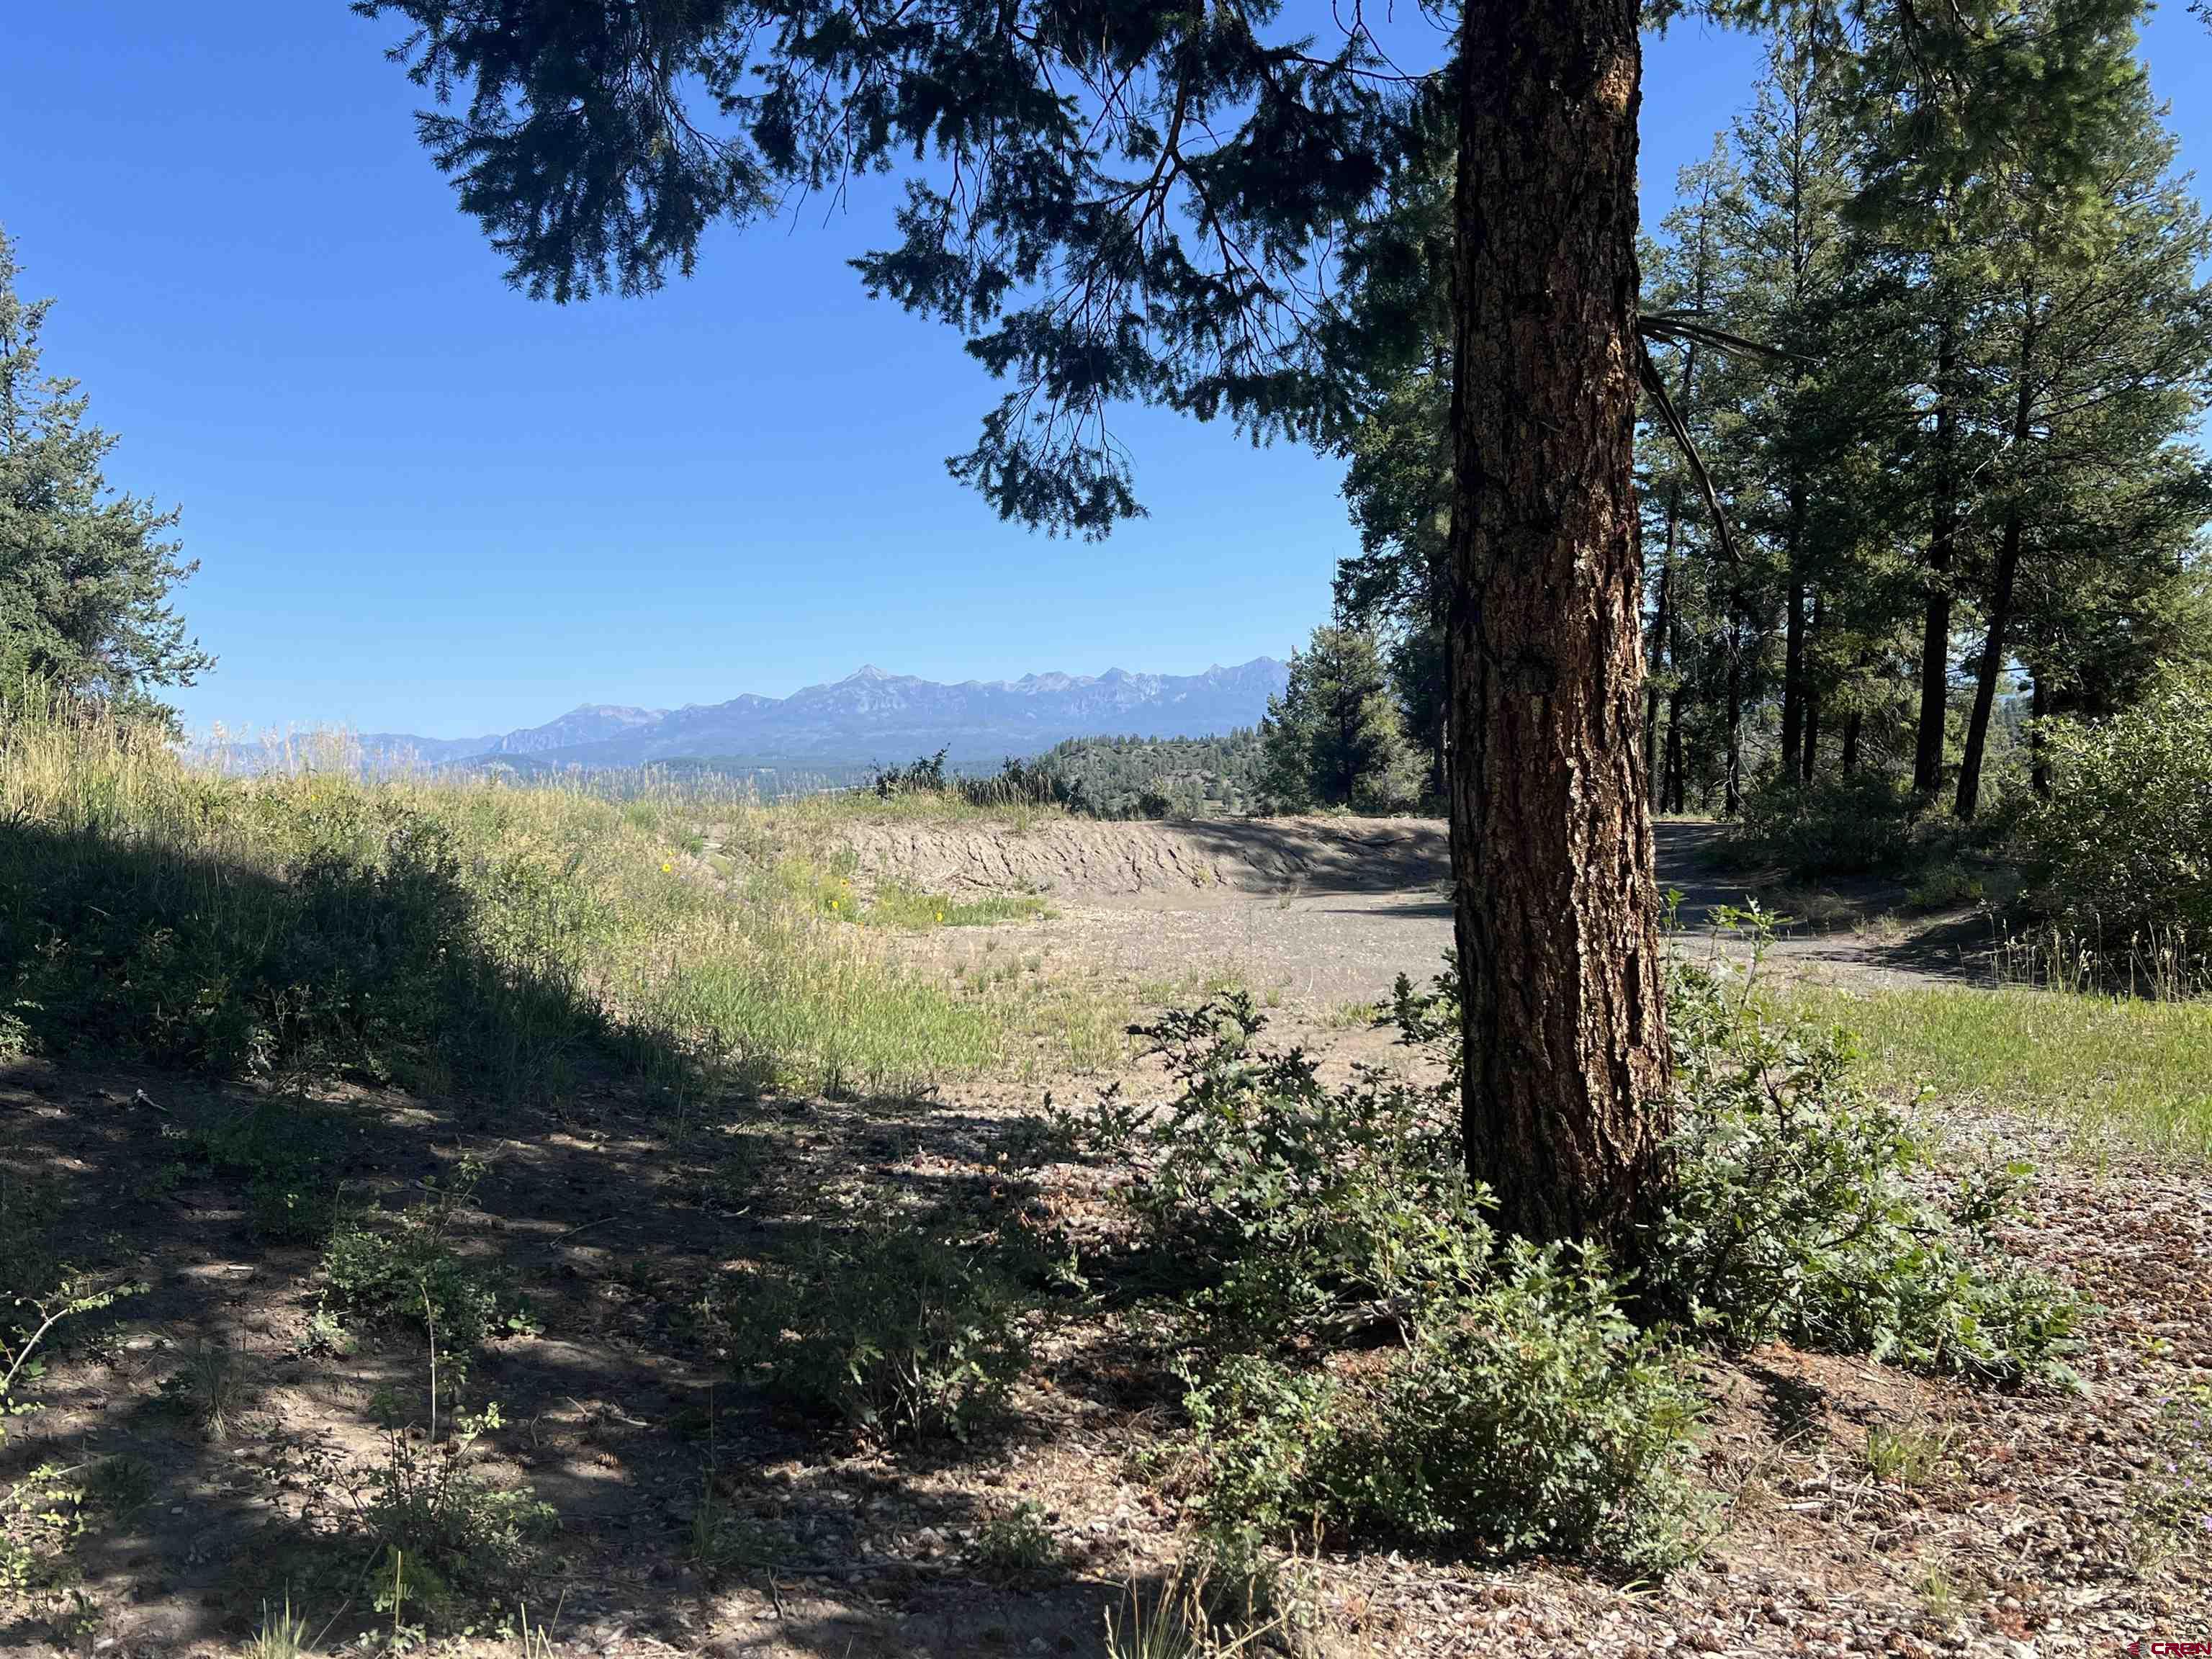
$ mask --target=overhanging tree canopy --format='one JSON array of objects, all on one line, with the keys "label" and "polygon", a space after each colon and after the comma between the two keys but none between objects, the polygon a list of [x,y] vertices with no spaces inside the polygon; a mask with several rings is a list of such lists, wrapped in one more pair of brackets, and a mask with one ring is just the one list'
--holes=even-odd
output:
[{"label": "overhanging tree canopy", "polygon": [[[1338,258],[1405,176],[1450,157],[1452,513],[1445,611],[1457,924],[1467,1025],[1466,1139],[1474,1171],[1494,1186],[1504,1224],[1533,1237],[1596,1237],[1629,1246],[1663,1164],[1669,1082],[1639,726],[1640,580],[1631,455],[1639,385],[1652,385],[1638,335],[1635,188],[1641,17],[1636,0],[1472,0],[1438,23],[1455,36],[1447,71],[1407,75],[1386,58],[1354,7],[1325,40],[1290,27],[1273,0],[360,0],[415,25],[394,53],[438,99],[420,134],[527,293],[559,301],[649,289],[691,264],[709,223],[759,216],[792,191],[834,191],[860,170],[908,169],[898,244],[858,262],[870,289],[953,325],[1011,390],[952,468],[1011,518],[1094,536],[1140,509],[1108,411],[1126,399],[1234,420],[1258,434],[1330,436],[1357,412],[1332,343],[1337,284],[1361,269]],[[1853,24],[1901,41],[1932,111],[1953,112],[1962,155],[1999,130],[1993,94],[2050,97],[2005,0],[1862,0],[1846,13],[1812,8],[1816,34]],[[1765,0],[1711,0],[1701,11],[1748,21],[1784,9]]]}]

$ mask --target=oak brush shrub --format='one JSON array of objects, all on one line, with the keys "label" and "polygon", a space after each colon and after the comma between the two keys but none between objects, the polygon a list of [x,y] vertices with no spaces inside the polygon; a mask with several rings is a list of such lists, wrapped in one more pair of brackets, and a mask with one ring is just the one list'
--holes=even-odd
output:
[{"label": "oak brush shrub", "polygon": [[2136,707],[2102,720],[2045,722],[2042,732],[2054,778],[2052,796],[2024,817],[2018,842],[2029,878],[2031,900],[2046,913],[2112,948],[2131,938],[2183,930],[2198,954],[2212,941],[2212,669],[2170,670]]},{"label": "oak brush shrub", "polygon": [[1474,1553],[1585,1550],[1651,1570],[1678,1560],[1690,1548],[1692,1500],[1684,1472],[1699,1405],[1664,1337],[1639,1331],[1623,1309],[1620,1287],[1596,1253],[1499,1245],[1484,1218],[1489,1197],[1465,1180],[1452,1132],[1451,1085],[1424,1087],[1370,1070],[1331,1088],[1302,1053],[1269,1054],[1253,1043],[1264,1023],[1246,997],[1234,996],[1148,1029],[1182,1087],[1176,1100],[1151,1115],[1131,1114],[1109,1095],[1100,1133],[1134,1152],[1141,1171],[1131,1198],[1167,1247],[1207,1281],[1190,1304],[1190,1468],[1212,1546],[1226,1559],[1247,1560],[1268,1542],[1307,1534],[1438,1544]]},{"label": "oak brush shrub", "polygon": [[1348,1085],[1328,1087],[1304,1052],[1272,1053],[1254,1044],[1267,1021],[1241,991],[1193,1011],[1171,1012],[1139,1032],[1165,1060],[1179,1092],[1165,1106],[1132,1113],[1110,1090],[1097,1122],[1116,1123],[1119,1148],[1135,1154],[1140,1172],[1127,1195],[1172,1255],[1209,1280],[1199,1304],[1226,1340],[1268,1331],[1279,1340],[1350,1323],[1407,1321],[1422,1303],[1468,1279],[1490,1247],[1475,1193],[1456,1154],[1451,1090],[1419,1085],[1376,1068],[1358,1067]]},{"label": "oak brush shrub", "polygon": [[1703,1405],[1665,1338],[1636,1328],[1601,1261],[1556,1247],[1540,1251],[1517,1245],[1500,1253],[1480,1280],[1427,1306],[1408,1345],[1341,1368],[1300,1366],[1257,1354],[1231,1355],[1188,1398],[1204,1488],[1200,1504],[1211,1533],[1237,1547],[1299,1534],[1398,1540],[1498,1555],[1547,1549],[1591,1553],[1641,1571],[1665,1571],[1694,1553],[1700,1505],[1686,1467]]},{"label": "oak brush shrub", "polygon": [[[1480,1553],[1583,1551],[1641,1571],[1663,1571],[1696,1550],[1704,1505],[1686,1472],[1702,1405],[1676,1343],[1690,1334],[1740,1346],[1775,1337],[1998,1381],[2063,1381],[2081,1308],[2072,1295],[2005,1261],[1995,1237],[2025,1170],[1978,1170],[1944,1203],[1925,1195],[1924,1152],[1901,1117],[1850,1084],[1842,1040],[1769,1015],[1745,987],[1714,971],[1677,963],[1672,992],[1681,1084],[1679,1184],[1659,1217],[1646,1275],[1632,1288],[1591,1249],[1499,1242],[1487,1224],[1488,1194],[1463,1176],[1453,1124],[1454,1075],[1428,1088],[1371,1071],[1331,1087],[1305,1055],[1259,1048],[1263,1019],[1237,995],[1146,1028],[1180,1089],[1167,1105],[1139,1112],[1110,1090],[1085,1135],[1137,1164],[1128,1198],[1169,1255],[1202,1280],[1188,1299],[1188,1480],[1213,1546],[1231,1559],[1297,1534],[1413,1540]],[[1401,981],[1394,1010],[1405,1037],[1453,1058],[1460,1038],[1457,989],[1449,972],[1426,994]]]},{"label": "oak brush shrub", "polygon": [[1901,1115],[1853,1083],[1845,1038],[1770,1012],[1743,983],[1721,970],[1679,962],[1671,977],[1668,1004],[1680,1097],[1675,1185],[1650,1253],[1652,1284],[1698,1328],[1735,1347],[1774,1339],[2000,1382],[2066,1382],[2081,1308],[2072,1293],[2005,1259],[1994,1235],[2032,1172],[2021,1163],[1973,1170],[1944,1202],[1932,1196],[1929,1152]]}]

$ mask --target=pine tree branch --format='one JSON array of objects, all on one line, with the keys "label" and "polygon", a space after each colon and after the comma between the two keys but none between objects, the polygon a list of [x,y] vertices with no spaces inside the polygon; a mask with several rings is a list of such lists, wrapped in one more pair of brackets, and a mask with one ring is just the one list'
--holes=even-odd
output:
[{"label": "pine tree branch", "polygon": [[1711,511],[1723,555],[1732,564],[1741,564],[1729,522],[1711,474],[1651,356],[1640,329],[1638,344],[1639,380],[1645,392],[1651,397],[1663,424],[1681,451],[1686,462]]},{"label": "pine tree branch", "polygon": [[1800,354],[1738,336],[1680,313],[1662,313],[1639,316],[1637,330],[1642,337],[1681,343],[1702,343],[1724,353],[1741,352],[1778,361],[1807,362],[1812,360]]}]

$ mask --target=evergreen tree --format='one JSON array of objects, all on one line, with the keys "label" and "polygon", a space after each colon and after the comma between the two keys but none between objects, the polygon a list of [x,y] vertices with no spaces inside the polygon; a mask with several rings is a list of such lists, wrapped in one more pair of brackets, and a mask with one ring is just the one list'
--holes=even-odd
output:
[{"label": "evergreen tree", "polygon": [[1409,804],[1419,792],[1419,772],[1373,633],[1356,627],[1338,625],[1316,629],[1306,652],[1292,653],[1285,690],[1271,701],[1262,731],[1264,784],[1277,803],[1297,811],[1325,805],[1368,811],[1398,810]]},{"label": "evergreen tree", "polygon": [[[1472,1172],[1492,1184],[1504,1228],[1534,1237],[1594,1237],[1632,1251],[1665,1164],[1672,1089],[1640,727],[1643,643],[1632,441],[1644,368],[1638,314],[1636,157],[1642,25],[1686,9],[1674,0],[1465,0],[1446,74],[1400,75],[1352,10],[1331,48],[1284,31],[1276,0],[1184,9],[1109,0],[778,0],[639,6],[624,0],[360,0],[366,14],[401,13],[416,27],[399,52],[416,79],[460,106],[423,117],[421,135],[526,290],[558,300],[649,288],[690,264],[710,222],[760,216],[789,188],[831,188],[852,172],[916,161],[896,246],[859,262],[871,289],[962,329],[984,364],[1014,384],[953,471],[1023,521],[1097,534],[1138,508],[1127,463],[1106,419],[1116,401],[1144,400],[1268,433],[1328,440],[1358,411],[1326,349],[1340,231],[1375,216],[1395,177],[1450,131],[1452,522],[1447,596],[1452,836],[1467,1058],[1462,1126]],[[2001,61],[2011,0],[1855,0],[1847,15],[1866,36],[1905,40],[1915,107],[1945,110],[1962,179],[2002,137],[2008,103],[2065,93]],[[1703,13],[1749,21],[1784,10],[1777,0],[1707,0]]]},{"label": "evergreen tree", "polygon": [[2188,550],[2212,505],[2205,464],[2185,446],[2212,377],[2212,291],[2196,274],[2212,246],[2205,216],[2168,177],[2175,148],[2152,103],[2130,27],[2088,30],[2069,39],[2063,7],[2048,21],[2056,46],[2081,60],[2082,79],[2101,78],[2104,95],[2083,106],[2100,164],[2084,187],[2056,187],[2041,175],[2039,148],[2025,143],[1996,174],[1978,241],[1988,265],[1982,328],[1996,340],[1982,378],[1982,399],[1992,434],[1978,513],[1990,550],[1979,586],[1984,626],[1954,805],[1959,817],[1975,816],[2000,676],[2024,641],[2046,709],[2066,672],[2054,659],[2094,604],[2123,613],[2136,665],[2131,672],[2106,652],[2076,653],[2065,711],[2086,696],[2116,702],[2114,680],[2142,684],[2150,661],[2169,648]]},{"label": "evergreen tree", "polygon": [[1802,21],[1777,36],[1753,108],[1733,125],[1733,145],[1741,177],[1726,230],[1737,276],[1733,306],[1741,331],[1790,354],[1747,381],[1745,416],[1736,427],[1750,487],[1740,499],[1746,519],[1766,550],[1766,577],[1782,613],[1778,764],[1791,780],[1812,775],[1819,738],[1820,629],[1825,601],[1845,563],[1852,523],[1841,504],[1828,468],[1837,453],[1827,372],[1841,341],[1834,326],[1844,256],[1842,212],[1853,191],[1847,125],[1838,105],[1837,63],[1817,47],[1811,27]]},{"label": "evergreen tree", "polygon": [[1328,48],[1284,27],[1274,0],[1195,9],[1091,0],[945,1],[921,9],[890,0],[785,0],[640,7],[623,0],[363,0],[362,11],[408,17],[410,72],[459,106],[425,116],[421,135],[526,290],[557,300],[647,289],[690,264],[710,222],[759,216],[788,188],[830,188],[851,172],[916,161],[896,246],[860,262],[870,289],[963,329],[975,354],[1013,386],[953,471],[1022,521],[1097,534],[1138,508],[1127,461],[1106,417],[1117,401],[1147,401],[1267,433],[1328,440],[1354,412],[1325,349],[1339,232],[1370,216],[1447,109],[1453,114],[1453,528],[1449,585],[1452,811],[1468,1066],[1462,1121],[1470,1167],[1496,1191],[1502,1226],[1535,1237],[1592,1237],[1632,1250],[1672,1125],[1656,906],[1636,729],[1641,696],[1632,441],[1637,391],[1635,127],[1640,58],[1637,0],[1470,0],[1447,75],[1401,76],[1352,15]]},{"label": "evergreen tree", "polygon": [[197,568],[179,558],[179,544],[165,538],[179,515],[110,489],[101,470],[117,440],[86,422],[88,402],[71,380],[41,374],[40,336],[51,301],[24,301],[16,292],[20,270],[10,240],[0,231],[0,679],[13,688],[33,681],[51,691],[106,701],[122,711],[174,725],[174,712],[152,697],[153,688],[189,684],[214,661],[191,641],[169,601],[172,590]]},{"label": "evergreen tree", "polygon": [[[1727,556],[1691,473],[1689,457],[1668,439],[1647,397],[1638,440],[1649,611],[1644,738],[1646,773],[1661,808],[1681,811],[1689,771],[1720,778],[1728,811],[1737,805],[1741,777],[1741,722],[1748,687],[1744,659],[1755,647],[1747,637],[1747,574]],[[1678,202],[1644,255],[1647,310],[1705,318],[1733,317],[1735,278],[1727,255],[1725,228],[1742,180],[1729,149],[1717,139],[1710,155],[1677,175]],[[1717,461],[1726,459],[1716,435],[1728,425],[1726,379],[1744,384],[1693,338],[1680,348],[1678,362],[1668,366],[1670,404],[1702,455]],[[1662,693],[1666,699],[1664,758],[1658,749]],[[1685,748],[1692,725],[1699,730]]]}]

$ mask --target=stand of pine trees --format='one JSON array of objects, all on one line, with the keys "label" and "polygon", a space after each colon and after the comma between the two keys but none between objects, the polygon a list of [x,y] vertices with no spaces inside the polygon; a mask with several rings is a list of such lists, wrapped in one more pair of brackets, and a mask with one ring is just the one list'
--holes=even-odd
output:
[{"label": "stand of pine trees", "polygon": [[[2212,293],[2197,274],[2212,248],[2205,216],[2173,173],[2174,147],[2136,56],[2132,7],[2050,1],[2019,9],[1974,62],[1981,85],[1955,83],[1897,29],[1864,31],[1850,50],[1802,17],[1777,33],[1755,100],[1677,181],[1675,205],[1643,250],[1644,313],[1694,318],[1768,351],[1718,349],[1693,339],[1660,349],[1656,364],[1735,531],[1725,545],[1689,465],[1647,398],[1638,446],[1644,565],[1643,768],[1658,811],[1740,813],[1749,793],[1852,784],[1858,798],[1970,817],[2048,784],[2034,757],[2033,717],[2118,711],[2145,694],[2155,666],[2212,652],[2212,614],[2197,539],[2212,509],[2212,473],[2190,441],[2212,373]],[[1336,599],[1348,622],[1378,629],[1401,703],[1415,730],[1443,696],[1443,395],[1449,376],[1440,299],[1425,313],[1383,289],[1346,335],[1348,356],[1369,371],[1366,417],[1342,447],[1361,551],[1340,564]],[[1376,266],[1419,271],[1438,210],[1427,191],[1407,188]],[[2041,94],[2009,105],[2001,147],[1972,137],[2031,81]]]}]

